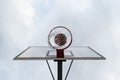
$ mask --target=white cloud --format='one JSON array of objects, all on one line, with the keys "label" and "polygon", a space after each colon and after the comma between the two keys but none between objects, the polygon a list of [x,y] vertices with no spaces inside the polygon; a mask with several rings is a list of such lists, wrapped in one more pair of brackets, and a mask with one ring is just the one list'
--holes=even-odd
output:
[{"label": "white cloud", "polygon": [[[39,62],[20,62],[8,61],[10,60],[19,53],[20,50],[32,45],[47,45],[47,36],[49,32],[50,29],[54,27],[59,25],[63,25],[67,27],[72,31],[74,38],[73,46],[74,45],[87,45],[91,46],[105,56],[108,59],[105,61],[81,61],[75,62],[73,66],[70,74],[69,79],[72,80],[76,78],[75,80],[83,79],[86,80],[106,80],[106,79],[110,80],[114,80],[119,79],[119,73],[120,75],[119,69],[120,65],[118,61],[120,56],[119,53],[120,53],[119,49],[120,45],[119,43],[120,39],[119,34],[120,34],[119,21],[120,19],[119,0],[111,1],[107,0],[50,0],[52,1],[46,0],[13,0],[3,0],[5,1],[0,1],[0,11],[1,9],[0,18],[0,46],[0,60],[2,60],[0,63],[3,67],[0,67],[0,79],[9,80],[18,80],[23,79],[21,80],[26,80],[28,73],[32,80],[32,79],[39,80],[40,75],[42,75],[42,79],[47,79],[46,74],[49,75],[48,77],[50,78],[49,71],[44,72],[43,76],[43,71],[45,70],[46,66],[45,64],[41,62],[42,63],[38,66]],[[40,69],[40,68],[44,68],[44,70],[41,70]],[[29,73],[34,72],[34,74],[29,74]],[[25,65],[27,68],[26,70],[24,67]],[[33,70],[33,64],[35,65]],[[23,70],[25,71],[23,74]],[[39,70],[42,72],[37,71]],[[40,65],[41,67],[39,68]],[[83,72],[86,71],[88,72]],[[96,71],[98,72],[93,72]],[[17,77],[14,76],[16,75]]]}]

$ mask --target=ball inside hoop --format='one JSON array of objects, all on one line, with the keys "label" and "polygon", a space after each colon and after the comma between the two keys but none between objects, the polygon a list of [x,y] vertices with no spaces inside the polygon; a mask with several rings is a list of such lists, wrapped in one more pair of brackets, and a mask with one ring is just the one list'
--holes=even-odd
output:
[{"label": "ball inside hoop", "polygon": [[48,42],[51,47],[55,49],[65,49],[69,47],[71,45],[72,41],[72,36],[71,31],[67,28],[63,26],[58,26],[54,28],[50,31],[50,32],[48,36]]},{"label": "ball inside hoop", "polygon": [[55,49],[56,49],[57,57],[58,58],[64,58],[64,49],[66,49],[71,45],[72,41],[72,35],[69,29],[63,26],[58,26],[54,28],[50,31],[50,32],[48,36],[48,42],[51,47]]}]

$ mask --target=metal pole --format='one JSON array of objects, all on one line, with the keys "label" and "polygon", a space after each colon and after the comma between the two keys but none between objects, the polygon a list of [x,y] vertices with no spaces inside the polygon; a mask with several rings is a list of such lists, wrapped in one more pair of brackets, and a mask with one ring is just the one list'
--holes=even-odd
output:
[{"label": "metal pole", "polygon": [[59,60],[57,61],[58,65],[58,80],[62,80],[62,62],[64,61],[60,60]]},{"label": "metal pole", "polygon": [[57,62],[57,80],[62,80],[63,79],[62,77],[63,69],[62,71],[63,66],[63,62],[67,61],[65,60],[55,60],[53,61]]}]

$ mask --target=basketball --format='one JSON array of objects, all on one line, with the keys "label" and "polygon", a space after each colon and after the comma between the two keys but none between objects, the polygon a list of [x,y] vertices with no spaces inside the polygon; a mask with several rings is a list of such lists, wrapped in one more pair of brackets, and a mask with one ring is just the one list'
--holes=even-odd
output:
[{"label": "basketball", "polygon": [[54,41],[58,46],[62,46],[65,45],[65,44],[67,40],[66,36],[64,34],[60,33],[56,35]]}]

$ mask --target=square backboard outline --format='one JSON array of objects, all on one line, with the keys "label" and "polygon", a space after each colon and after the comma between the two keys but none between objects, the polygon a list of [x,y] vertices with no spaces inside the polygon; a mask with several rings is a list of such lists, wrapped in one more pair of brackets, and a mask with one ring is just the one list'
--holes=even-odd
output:
[{"label": "square backboard outline", "polygon": [[105,60],[105,57],[100,54],[90,47],[88,46],[72,46],[64,51],[65,57],[63,58],[57,58],[56,55],[56,50],[51,48],[52,47],[46,46],[31,46],[27,48],[15,57],[14,60]]}]

